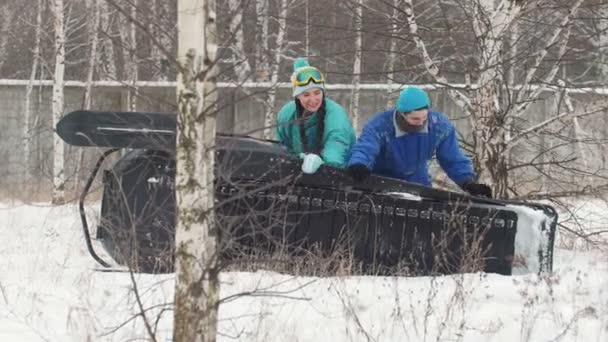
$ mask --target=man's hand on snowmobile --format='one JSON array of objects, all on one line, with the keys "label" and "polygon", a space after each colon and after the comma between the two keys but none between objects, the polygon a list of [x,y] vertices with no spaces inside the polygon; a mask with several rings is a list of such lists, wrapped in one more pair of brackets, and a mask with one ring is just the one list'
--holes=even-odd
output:
[{"label": "man's hand on snowmobile", "polygon": [[490,187],[488,185],[474,182],[472,181],[467,181],[461,185],[461,188],[465,191],[474,196],[492,198],[492,191]]},{"label": "man's hand on snowmobile", "polygon": [[371,171],[366,165],[362,164],[352,164],[347,168],[347,172],[355,181],[360,182],[364,180],[371,175]]}]

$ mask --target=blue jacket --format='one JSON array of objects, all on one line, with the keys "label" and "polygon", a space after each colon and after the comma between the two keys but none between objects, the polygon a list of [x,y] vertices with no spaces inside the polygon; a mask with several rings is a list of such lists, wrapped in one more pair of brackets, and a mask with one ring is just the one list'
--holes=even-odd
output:
[{"label": "blue jacket", "polygon": [[420,133],[404,133],[396,130],[394,118],[395,111],[392,109],[375,115],[364,127],[360,137],[352,150],[351,156],[348,164],[364,164],[375,174],[391,177],[431,187],[431,180],[428,169],[428,164],[435,155],[440,165],[452,180],[459,185],[467,181],[476,179],[471,160],[460,150],[457,140],[454,127],[444,113],[429,111],[428,116],[428,132]]}]

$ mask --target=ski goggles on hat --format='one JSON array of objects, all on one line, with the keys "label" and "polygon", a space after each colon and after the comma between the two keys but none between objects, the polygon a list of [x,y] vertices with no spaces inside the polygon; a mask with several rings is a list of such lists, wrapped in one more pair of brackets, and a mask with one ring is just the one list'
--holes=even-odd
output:
[{"label": "ski goggles on hat", "polygon": [[293,80],[293,86],[304,86],[309,84],[312,82],[316,84],[321,84],[325,82],[323,74],[317,69],[313,67],[307,67],[297,73]]}]

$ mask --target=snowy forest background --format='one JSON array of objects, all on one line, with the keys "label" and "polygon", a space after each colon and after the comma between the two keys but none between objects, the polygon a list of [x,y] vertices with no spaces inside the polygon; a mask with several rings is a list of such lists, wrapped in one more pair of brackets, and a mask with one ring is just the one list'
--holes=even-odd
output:
[{"label": "snowy forest background", "polygon": [[[605,340],[608,330],[606,215],[608,112],[607,89],[608,1],[600,0],[218,0],[217,5],[218,79],[217,130],[270,137],[276,111],[291,98],[290,77],[294,58],[306,55],[328,78],[328,95],[346,107],[359,131],[370,115],[391,105],[402,87],[416,83],[429,91],[435,108],[446,112],[457,125],[463,147],[474,160],[483,181],[491,185],[497,197],[547,202],[558,208],[560,216],[554,273],[547,275],[502,276],[477,274],[448,277],[395,278],[381,277],[308,278],[266,273],[222,273],[219,340],[319,340],[368,341],[381,340],[544,341]],[[89,340],[170,339],[173,277],[93,273],[93,261],[85,254],[75,201],[100,151],[67,146],[53,133],[54,124],[67,112],[78,109],[176,112],[177,0],[0,0],[0,237],[9,243],[0,246],[0,336],[10,340]],[[434,174],[436,187],[454,188],[440,171]],[[99,212],[96,192],[87,208],[94,222]],[[155,325],[147,326],[146,314]]]},{"label": "snowy forest background", "polygon": [[[310,0],[230,0],[217,2],[219,84],[218,131],[271,136],[275,112],[290,98],[289,78],[294,57],[306,56],[327,75],[330,95],[347,108],[359,130],[370,115],[390,106],[401,88],[411,83],[425,86],[432,95],[434,107],[447,113],[456,122],[464,145],[483,177],[501,198],[551,198],[600,192],[606,188],[606,102],[604,85],[608,71],[606,52],[608,4],[603,1],[459,1],[350,0],[329,2]],[[26,193],[48,194],[51,187],[74,191],[90,169],[95,153],[64,146],[53,134],[53,124],[64,113],[81,108],[175,112],[176,42],[176,4],[172,1],[105,0],[0,1],[0,149],[3,192],[15,197],[24,184],[36,186]],[[450,187],[442,174],[438,173],[437,185]]]}]

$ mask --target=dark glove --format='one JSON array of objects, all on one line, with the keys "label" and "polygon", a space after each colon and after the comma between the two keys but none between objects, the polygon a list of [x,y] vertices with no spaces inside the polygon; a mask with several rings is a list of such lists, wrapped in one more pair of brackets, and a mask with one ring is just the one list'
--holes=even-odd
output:
[{"label": "dark glove", "polygon": [[347,168],[347,172],[355,181],[360,182],[366,179],[371,174],[371,170],[366,166],[363,164],[352,164]]},{"label": "dark glove", "polygon": [[487,185],[485,184],[477,183],[470,181],[469,181],[462,184],[461,187],[463,190],[474,196],[492,198],[492,192],[491,188]]}]

